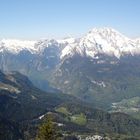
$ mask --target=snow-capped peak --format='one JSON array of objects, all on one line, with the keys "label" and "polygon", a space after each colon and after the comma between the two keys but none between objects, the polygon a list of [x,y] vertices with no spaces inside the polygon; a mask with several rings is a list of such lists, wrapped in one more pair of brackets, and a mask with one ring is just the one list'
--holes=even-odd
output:
[{"label": "snow-capped peak", "polygon": [[56,47],[58,47],[59,52],[60,56],[61,59],[67,56],[70,57],[74,55],[74,54],[78,54],[82,56],[89,56],[95,58],[96,55],[97,57],[97,54],[105,54],[117,57],[118,58],[123,55],[128,54],[134,55],[135,54],[140,54],[140,39],[131,39],[122,34],[115,30],[116,29],[110,28],[105,27],[103,28],[95,28],[91,30],[81,38],[72,38],[72,37],[59,40],[51,39],[52,40],[45,39],[38,41],[30,41],[14,40],[4,39],[0,41],[0,52],[7,51],[11,52],[12,53],[18,53],[23,50],[27,50],[31,52],[32,53],[37,53],[37,54],[41,52],[46,48],[51,46]]},{"label": "snow-capped peak", "polygon": [[35,41],[27,41],[25,40],[21,41],[23,40],[9,39],[2,39],[0,42],[0,52],[4,51],[4,50],[8,51],[12,53],[18,53],[22,50],[24,50],[35,51],[34,44],[37,42]]},{"label": "snow-capped peak", "polygon": [[69,38],[60,39],[62,40],[56,40],[60,43],[67,44],[65,43],[69,44],[73,43],[78,39],[76,39],[72,37],[67,37]]},{"label": "snow-capped peak", "polygon": [[34,44],[34,48],[38,51],[36,52],[39,53],[41,52],[46,48],[53,45],[54,46],[59,46],[59,42],[58,44],[57,40],[53,39],[45,39],[38,41]]},{"label": "snow-capped peak", "polygon": [[130,39],[127,37],[123,35],[114,29],[105,27],[106,28],[95,28],[89,31],[86,35],[81,38],[78,44],[76,43],[75,43],[68,45],[62,53],[61,57],[63,58],[65,56],[69,55],[73,55],[74,51],[75,51],[81,55],[87,55],[85,56],[95,57],[95,55],[99,53],[103,53],[108,55],[112,55],[118,58],[121,56],[121,55],[130,53],[129,54],[133,55],[136,53],[140,53],[140,44],[139,40],[136,40]]},{"label": "snow-capped peak", "polygon": [[91,33],[97,33],[107,36],[105,35],[110,36],[112,36],[112,34],[117,34],[121,36],[122,36],[126,37],[119,32],[113,28],[109,27],[103,27],[101,28],[94,28],[89,31],[88,34]]}]

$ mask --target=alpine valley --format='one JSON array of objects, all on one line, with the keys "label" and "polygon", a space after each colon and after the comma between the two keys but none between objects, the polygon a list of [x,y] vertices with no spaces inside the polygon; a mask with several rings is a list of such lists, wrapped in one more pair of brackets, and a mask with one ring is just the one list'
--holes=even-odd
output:
[{"label": "alpine valley", "polygon": [[[59,40],[51,39],[44,39],[37,41],[28,41],[8,39],[4,39],[0,41],[0,101],[0,139],[3,140],[34,139],[37,124],[41,122],[45,116],[52,116],[54,122],[60,126],[63,134],[85,135],[99,134],[103,136],[106,135],[112,139],[134,139],[139,140],[140,134],[140,39],[131,39],[125,36],[114,29],[105,27],[103,28],[95,28],[91,30],[86,34],[79,38],[67,38]],[[9,134],[8,136],[4,136],[4,135],[8,129]]]}]

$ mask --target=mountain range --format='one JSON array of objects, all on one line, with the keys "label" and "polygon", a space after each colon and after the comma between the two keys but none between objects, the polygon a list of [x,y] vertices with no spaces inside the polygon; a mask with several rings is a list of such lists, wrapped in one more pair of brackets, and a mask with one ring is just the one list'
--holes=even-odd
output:
[{"label": "mountain range", "polygon": [[[59,40],[51,39],[52,40],[45,39],[38,41],[30,41],[12,40],[8,40],[4,39],[0,41],[0,69],[6,72],[17,71],[29,77],[33,83],[35,85],[45,91],[50,92],[55,92],[60,93],[62,92],[66,94],[72,95],[97,107],[108,111],[112,110],[112,104],[114,103],[123,101],[125,99],[129,100],[140,96],[139,92],[140,90],[140,62],[140,39],[131,39],[125,36],[114,29],[105,27],[103,28],[95,28],[91,30],[86,34],[79,38],[67,38]],[[138,107],[138,114],[140,109]]]},{"label": "mountain range", "polygon": [[[60,40],[53,40],[55,39],[49,40],[46,39],[38,41],[15,40],[2,39],[0,42],[0,52],[9,52],[13,54],[18,54],[23,51],[28,51],[32,54],[40,54],[45,51],[46,48],[50,48],[52,46],[56,46],[57,50],[58,48],[60,52],[59,55],[57,52],[58,58],[62,59],[67,56],[68,57],[72,56],[76,53],[81,55],[82,56],[86,55],[96,59],[96,55],[101,54],[106,54],[110,56],[114,56],[118,58],[119,58],[124,55],[128,54],[132,55],[139,54],[140,52],[140,39],[131,39],[127,37],[115,30],[116,29],[110,28],[105,27],[103,28],[95,28],[91,30],[81,38],[67,38]],[[52,57],[54,57],[53,54]]]}]

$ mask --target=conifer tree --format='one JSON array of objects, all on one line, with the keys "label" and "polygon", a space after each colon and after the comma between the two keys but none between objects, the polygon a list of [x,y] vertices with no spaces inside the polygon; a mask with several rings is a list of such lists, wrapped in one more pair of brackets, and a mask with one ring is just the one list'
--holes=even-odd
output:
[{"label": "conifer tree", "polygon": [[57,135],[56,131],[55,126],[52,121],[51,118],[48,118],[44,123],[39,126],[38,133],[36,139],[37,140],[57,140]]}]

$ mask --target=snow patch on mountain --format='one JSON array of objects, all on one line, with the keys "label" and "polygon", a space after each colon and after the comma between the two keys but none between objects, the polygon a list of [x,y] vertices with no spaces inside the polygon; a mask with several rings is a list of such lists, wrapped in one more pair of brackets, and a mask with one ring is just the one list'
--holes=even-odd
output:
[{"label": "snow patch on mountain", "polygon": [[103,81],[99,81],[91,80],[91,83],[95,84],[102,87],[106,87],[106,85]]}]

